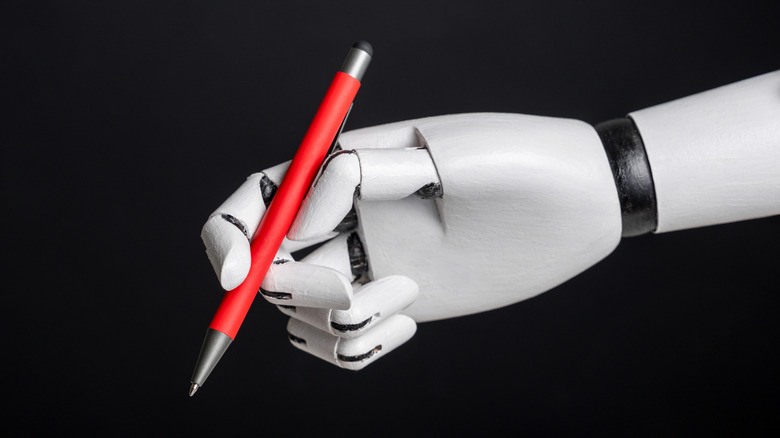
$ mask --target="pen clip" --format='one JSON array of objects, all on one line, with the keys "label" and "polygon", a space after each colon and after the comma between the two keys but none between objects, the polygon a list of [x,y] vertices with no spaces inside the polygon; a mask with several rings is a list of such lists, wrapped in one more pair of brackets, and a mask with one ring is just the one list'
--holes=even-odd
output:
[{"label": "pen clip", "polygon": [[326,157],[338,150],[340,150],[340,145],[337,143],[343,130],[348,117],[351,111],[354,104],[352,103],[349,108],[335,136],[327,154]]}]

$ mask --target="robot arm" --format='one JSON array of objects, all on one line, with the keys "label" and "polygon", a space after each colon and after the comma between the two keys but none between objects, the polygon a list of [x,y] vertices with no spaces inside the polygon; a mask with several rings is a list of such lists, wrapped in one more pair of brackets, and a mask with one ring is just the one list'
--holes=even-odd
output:
[{"label": "robot arm", "polygon": [[[259,292],[289,317],[288,332],[292,345],[343,368],[361,369],[409,339],[416,331],[416,323],[486,311],[521,301],[559,285],[606,257],[624,236],[662,232],[780,214],[780,71],[636,112],[594,127],[576,120],[509,114],[460,114],[407,121],[346,132],[340,140],[342,150],[327,158]],[[229,289],[242,282],[249,265],[249,242],[287,166],[280,165],[250,177],[206,222],[202,235],[210,259],[224,288]],[[299,261],[290,254],[307,245],[322,245]]]},{"label": "robot arm", "polygon": [[[617,188],[632,186],[621,193],[621,203],[624,214],[624,235],[634,235],[649,231],[665,232],[770,216],[780,213],[780,71],[776,71],[670,102],[630,113],[627,118],[604,123],[596,126],[601,135],[615,170],[615,155],[622,158],[624,172],[616,172]],[[638,151],[645,150],[645,157],[637,157],[629,153],[615,152],[615,149]],[[633,210],[626,224],[626,210]],[[646,171],[651,174],[651,182],[647,178]]]}]

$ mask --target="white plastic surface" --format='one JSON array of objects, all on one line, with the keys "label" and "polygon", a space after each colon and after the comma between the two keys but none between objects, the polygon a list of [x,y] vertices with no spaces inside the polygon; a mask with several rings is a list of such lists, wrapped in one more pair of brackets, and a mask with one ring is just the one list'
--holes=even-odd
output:
[{"label": "white plastic surface", "polygon": [[[415,321],[427,321],[481,312],[521,301],[546,291],[590,267],[611,252],[620,240],[621,222],[619,202],[606,155],[594,128],[580,121],[508,114],[464,114],[414,120],[344,133],[339,141],[345,151],[332,158],[307,196],[287,237],[304,240],[302,248],[329,234],[355,202],[358,219],[357,232],[368,260],[370,282],[357,284],[348,269],[346,235],[338,236],[300,261],[294,261],[286,251],[296,242],[285,242],[278,258],[289,261],[272,266],[262,286],[269,291],[291,294],[283,299],[265,297],[291,317],[288,327],[293,345],[339,366],[358,370],[410,339],[416,328]],[[207,248],[225,246],[225,251],[209,250],[216,267],[225,263],[218,258],[235,248],[247,252],[245,235],[225,237],[206,226],[204,236]],[[440,183],[444,192],[441,198],[423,199],[414,194],[421,186]],[[242,212],[250,197],[237,195],[225,202],[231,209]],[[333,324],[359,324],[371,317],[369,324],[353,333],[333,329]],[[218,231],[238,229],[223,220]],[[253,182],[238,191],[260,190]],[[283,172],[265,171],[276,181]],[[260,218],[252,216],[242,219],[254,225]],[[366,189],[355,199],[356,187]]]},{"label": "white plastic surface", "polygon": [[[372,147],[372,138],[382,138],[385,131],[402,140],[396,147],[411,147],[408,141],[422,140],[429,150],[442,184],[443,198],[432,200],[411,196],[395,201],[356,201],[360,225],[359,231],[368,257],[371,277],[375,279],[398,274],[410,277],[419,285],[420,296],[404,313],[419,322],[475,313],[515,303],[546,291],[587,269],[611,252],[621,239],[621,216],[615,185],[603,147],[593,127],[580,121],[523,115],[486,113],[435,117],[381,126],[345,133],[340,140],[343,149]],[[389,142],[378,142],[385,149]]]},{"label": "white plastic surface", "polygon": [[680,99],[631,113],[643,140],[649,160],[655,188],[658,208],[658,226],[656,232],[665,232],[763,217],[780,214],[780,70]]}]

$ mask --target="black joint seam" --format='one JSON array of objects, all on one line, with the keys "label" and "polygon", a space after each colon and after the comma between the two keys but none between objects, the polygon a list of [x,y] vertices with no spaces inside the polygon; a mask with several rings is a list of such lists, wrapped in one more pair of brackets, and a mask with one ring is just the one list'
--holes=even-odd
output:
[{"label": "black joint seam", "polygon": [[362,361],[369,358],[373,356],[377,353],[383,348],[381,344],[375,347],[371,350],[369,352],[358,355],[352,356],[348,356],[341,354],[337,354],[338,360],[345,362],[357,362]]},{"label": "black joint seam", "polygon": [[352,274],[357,278],[359,277],[368,270],[368,261],[361,241],[357,234],[358,233],[351,233],[347,239],[347,244],[348,252]]},{"label": "black joint seam", "polygon": [[[435,161],[428,146],[427,142],[421,132],[415,127],[415,134],[420,145],[416,148],[419,150],[426,150],[437,175],[438,181],[430,183],[420,188],[415,194],[423,199],[442,198],[444,197],[444,192],[441,180],[441,176]],[[440,213],[439,211],[440,219],[441,217]]]},{"label": "black joint seam", "polygon": [[621,207],[622,225],[622,237],[636,236],[655,231],[658,222],[657,203],[653,180],[649,162],[642,138],[633,120],[629,117],[625,117],[606,121],[598,124],[595,128],[603,144],[613,175],[616,186]]},{"label": "black joint seam", "polygon": [[336,227],[334,231],[341,233],[345,233],[356,229],[358,221],[356,210],[354,204],[350,210]]},{"label": "black joint seam", "polygon": [[231,215],[227,214],[221,214],[221,218],[235,226],[249,239],[248,232],[246,226],[243,222]]},{"label": "black joint seam", "polygon": [[290,293],[271,291],[266,290],[261,287],[259,290],[260,293],[265,296],[269,298],[281,300],[288,300],[292,299],[292,294]]},{"label": "black joint seam", "polygon": [[297,308],[296,306],[284,305],[276,305],[280,308],[281,308],[297,313]]},{"label": "black joint seam", "polygon": [[288,337],[290,341],[298,344],[305,345],[307,343],[305,339],[298,337],[288,332]]},{"label": "black joint seam", "polygon": [[264,174],[260,180],[259,184],[264,204],[268,208],[278,188],[279,187]]},{"label": "black joint seam", "polygon": [[330,324],[332,328],[338,331],[343,332],[356,331],[368,325],[372,321],[373,317],[369,317],[369,318],[359,323],[353,324],[341,324],[331,321]]},{"label": "black joint seam", "polygon": [[443,191],[441,183],[437,182],[432,182],[425,185],[416,191],[415,194],[422,199],[426,199],[439,198],[443,197]]}]

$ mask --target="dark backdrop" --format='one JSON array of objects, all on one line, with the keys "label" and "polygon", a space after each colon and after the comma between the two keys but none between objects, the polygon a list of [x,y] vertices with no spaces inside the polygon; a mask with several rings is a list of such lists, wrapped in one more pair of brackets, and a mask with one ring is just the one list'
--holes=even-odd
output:
[{"label": "dark backdrop", "polygon": [[421,325],[411,342],[361,372],[342,371],[291,347],[285,337],[286,317],[261,300],[255,303],[235,343],[197,397],[187,398],[189,379],[205,329],[221,294],[198,235],[208,214],[251,173],[291,158],[333,74],[353,40],[367,39],[376,51],[347,128],[457,112],[498,111],[575,118],[593,123],[779,68],[777,12],[768,2],[521,2],[278,2],[153,2],[29,3],[2,13],[4,50],[2,161],[4,219],[4,391],[10,425],[52,431],[80,430],[101,435],[215,434],[220,431],[275,436],[282,431],[347,435],[470,434],[501,430],[529,435],[690,435],[757,431],[778,433],[780,298],[777,281],[780,222],[777,217],[624,240],[612,255],[586,272],[538,298],[487,313]]}]

